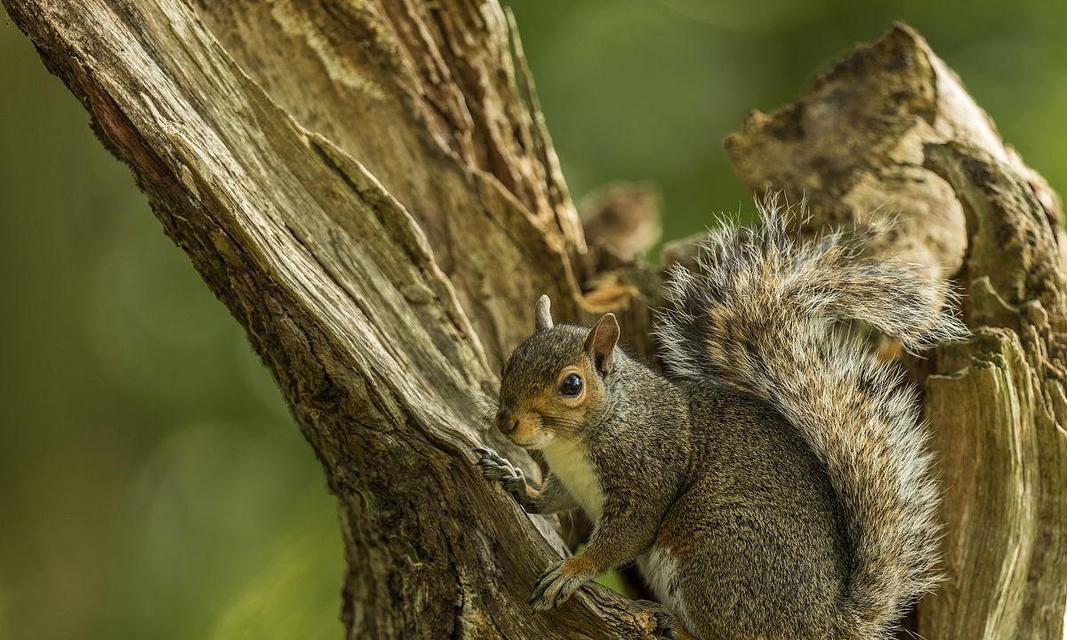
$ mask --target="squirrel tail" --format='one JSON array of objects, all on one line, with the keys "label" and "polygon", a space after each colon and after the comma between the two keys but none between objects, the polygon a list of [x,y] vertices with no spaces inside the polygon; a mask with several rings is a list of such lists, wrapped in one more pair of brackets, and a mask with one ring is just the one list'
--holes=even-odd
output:
[{"label": "squirrel tail", "polygon": [[771,403],[798,429],[826,467],[843,512],[852,551],[852,569],[840,622],[842,637],[886,638],[909,605],[936,584],[938,489],[930,474],[931,458],[924,448],[926,437],[915,394],[899,368],[879,361],[859,339],[837,329],[833,321],[856,318],[901,341],[905,348],[915,353],[943,341],[966,338],[968,331],[942,304],[955,302],[955,292],[931,269],[894,260],[862,261],[858,255],[869,238],[832,232],[809,242],[798,241],[785,231],[788,212],[777,211],[773,202],[760,206],[763,225],[755,229],[731,228],[710,233],[694,271],[676,266],[670,274],[666,308],[657,327],[668,372],[680,378],[712,380],[748,391]]}]

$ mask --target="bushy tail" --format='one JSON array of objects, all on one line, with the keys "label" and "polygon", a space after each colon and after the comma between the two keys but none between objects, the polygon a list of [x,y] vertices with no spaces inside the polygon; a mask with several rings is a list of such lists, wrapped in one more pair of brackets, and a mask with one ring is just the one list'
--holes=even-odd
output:
[{"label": "bushy tail", "polygon": [[836,319],[859,319],[896,338],[910,351],[920,351],[941,341],[965,338],[968,330],[942,307],[955,300],[948,284],[930,269],[893,260],[860,261],[864,239],[835,232],[806,243],[795,240],[785,230],[785,215],[764,206],[761,226],[755,229],[726,229],[710,234],[695,270],[675,268],[670,277],[667,307],[657,328],[669,372],[679,377],[716,380],[756,394],[773,404],[803,435],[827,469],[843,511],[853,553],[853,569],[843,609],[840,632],[845,638],[886,638],[909,604],[936,582],[938,489],[932,479],[916,395],[897,367],[879,362],[859,340],[834,329]]}]

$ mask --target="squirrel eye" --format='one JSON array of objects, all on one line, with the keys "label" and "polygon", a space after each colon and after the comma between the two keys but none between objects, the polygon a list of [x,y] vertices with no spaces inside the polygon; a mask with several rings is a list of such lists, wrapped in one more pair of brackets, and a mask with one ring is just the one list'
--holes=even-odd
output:
[{"label": "squirrel eye", "polygon": [[583,382],[580,376],[574,372],[565,377],[560,386],[560,393],[566,396],[576,396],[582,391]]}]

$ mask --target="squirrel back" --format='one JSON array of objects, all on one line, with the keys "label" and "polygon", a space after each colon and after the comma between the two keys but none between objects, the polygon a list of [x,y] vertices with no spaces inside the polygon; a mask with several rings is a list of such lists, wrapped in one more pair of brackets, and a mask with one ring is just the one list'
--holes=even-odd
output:
[{"label": "squirrel back", "polygon": [[842,638],[886,638],[909,605],[936,583],[938,489],[932,477],[916,395],[898,368],[879,361],[861,341],[835,328],[836,320],[858,319],[899,340],[907,350],[918,351],[943,341],[966,337],[967,329],[941,306],[954,297],[947,284],[930,269],[890,259],[876,262],[858,260],[863,238],[833,232],[808,243],[796,240],[786,232],[784,214],[766,206],[761,207],[762,225],[754,229],[728,228],[710,234],[694,271],[675,266],[670,277],[667,304],[657,327],[665,368],[675,378],[696,381],[713,380],[753,394],[774,406],[801,434],[826,469],[841,508],[852,553],[851,570],[839,625]]}]

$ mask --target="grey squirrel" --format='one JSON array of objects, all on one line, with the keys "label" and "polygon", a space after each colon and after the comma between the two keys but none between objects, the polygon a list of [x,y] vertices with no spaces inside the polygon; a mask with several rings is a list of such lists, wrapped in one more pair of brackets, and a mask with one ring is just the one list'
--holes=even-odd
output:
[{"label": "grey squirrel", "polygon": [[657,374],[618,349],[619,324],[609,313],[590,329],[552,323],[547,296],[538,300],[536,331],[513,351],[502,373],[497,426],[514,444],[542,452],[550,471],[541,487],[530,486],[521,472],[490,449],[480,449],[479,467],[487,478],[501,484],[530,513],[549,513],[580,507],[596,525],[583,551],[552,565],[534,585],[530,606],[539,611],[559,605],[584,583],[610,568],[635,561],[658,599],[671,614],[670,631],[676,638],[832,638],[872,640],[889,638],[908,605],[936,583],[938,489],[932,475],[915,393],[896,366],[878,361],[860,341],[835,327],[835,320],[861,319],[915,352],[968,333],[943,303],[954,298],[948,284],[928,269],[893,260],[862,261],[863,236],[834,232],[803,243],[786,232],[786,216],[764,208],[760,226],[711,232],[695,269],[674,268],[669,276],[667,302],[656,327],[665,374]]}]

